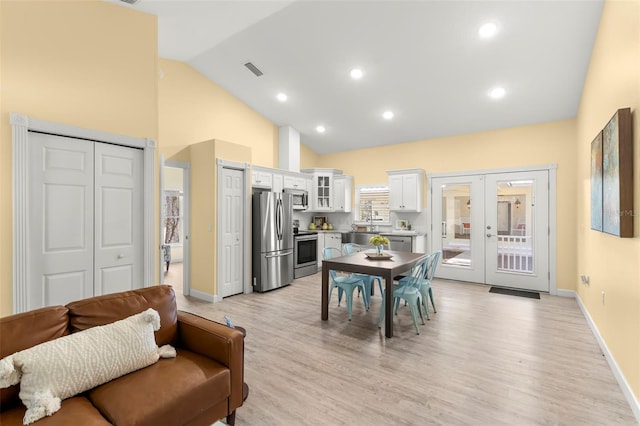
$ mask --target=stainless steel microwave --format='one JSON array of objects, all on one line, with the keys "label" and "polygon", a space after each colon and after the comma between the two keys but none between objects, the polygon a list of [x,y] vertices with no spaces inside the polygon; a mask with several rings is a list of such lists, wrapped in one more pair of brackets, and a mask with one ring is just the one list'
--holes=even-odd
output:
[{"label": "stainless steel microwave", "polygon": [[306,190],[290,189],[286,188],[282,192],[292,194],[292,200],[293,210],[306,210],[308,207],[308,193]]}]

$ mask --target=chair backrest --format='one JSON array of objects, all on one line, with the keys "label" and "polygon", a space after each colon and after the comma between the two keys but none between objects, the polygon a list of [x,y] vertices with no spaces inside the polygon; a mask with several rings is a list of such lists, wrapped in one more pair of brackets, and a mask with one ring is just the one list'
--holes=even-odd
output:
[{"label": "chair backrest", "polygon": [[343,247],[344,251],[344,253],[349,255],[362,251],[363,248],[359,245],[354,243],[345,243]]},{"label": "chair backrest", "polygon": [[412,269],[410,278],[406,282],[402,287],[402,295],[407,289],[414,288],[420,288],[424,279],[425,270],[427,267],[430,256],[428,256],[416,264]]},{"label": "chair backrest", "polygon": [[327,247],[323,249],[323,260],[330,259],[342,256],[342,252],[337,248],[331,247]]},{"label": "chair backrest", "polygon": [[441,254],[440,250],[431,254],[428,259],[428,264],[426,269],[425,278],[426,280],[431,281],[433,278],[437,267],[439,263],[439,259]]},{"label": "chair backrest", "polygon": [[[342,256],[342,253],[340,249],[332,247],[325,247],[322,252],[323,256],[323,260],[331,259],[333,258]],[[329,270],[330,275],[334,280],[336,277],[336,271],[332,270]]]}]

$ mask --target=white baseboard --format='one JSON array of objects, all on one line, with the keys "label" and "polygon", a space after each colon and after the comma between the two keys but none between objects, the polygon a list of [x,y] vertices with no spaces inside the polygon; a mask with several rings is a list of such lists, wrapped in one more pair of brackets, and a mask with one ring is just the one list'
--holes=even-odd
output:
[{"label": "white baseboard", "polygon": [[565,297],[576,298],[577,294],[574,290],[557,289],[556,294],[558,296]]},{"label": "white baseboard", "polygon": [[191,288],[190,291],[190,296],[209,302],[213,303],[216,302],[215,298],[216,297],[207,293],[196,290]]},{"label": "white baseboard", "polygon": [[[640,404],[633,391],[616,362],[613,356],[609,350],[597,327],[586,308],[583,304],[579,296],[576,292],[573,292],[580,308],[590,327],[615,377],[639,424],[640,424]],[[568,290],[563,290],[563,292],[571,292]]]}]

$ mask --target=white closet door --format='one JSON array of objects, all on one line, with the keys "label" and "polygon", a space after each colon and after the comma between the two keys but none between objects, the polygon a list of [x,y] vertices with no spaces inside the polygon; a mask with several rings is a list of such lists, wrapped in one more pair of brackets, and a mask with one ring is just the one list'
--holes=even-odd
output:
[{"label": "white closet door", "polygon": [[223,173],[220,177],[223,181],[223,206],[219,210],[223,216],[222,220],[223,228],[221,229],[223,242],[223,253],[220,257],[222,270],[222,281],[218,286],[221,296],[225,297],[243,292],[243,243],[244,239],[242,222],[243,214],[243,171],[223,167]]},{"label": "white closet door", "polygon": [[143,287],[143,198],[142,194],[143,180],[143,150],[100,143],[95,143],[95,294],[100,295]]},{"label": "white closet door", "polygon": [[93,266],[94,244],[93,212],[94,208],[94,144],[82,140],[37,133],[30,133],[28,152],[30,160],[28,177],[29,181],[29,231],[28,310],[50,305],[63,304],[93,295]]}]

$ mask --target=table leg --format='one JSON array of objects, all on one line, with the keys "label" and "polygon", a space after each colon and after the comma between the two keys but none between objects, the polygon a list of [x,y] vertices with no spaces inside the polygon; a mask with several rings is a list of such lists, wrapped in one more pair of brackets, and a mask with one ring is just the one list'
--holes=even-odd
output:
[{"label": "table leg", "polygon": [[384,276],[385,282],[386,283],[385,288],[385,336],[389,338],[393,337],[393,277],[390,272]]},{"label": "table leg", "polygon": [[321,311],[321,319],[326,321],[328,318],[328,305],[329,301],[328,300],[329,278],[329,269],[323,263],[322,272],[322,285],[321,306],[322,304]]}]

